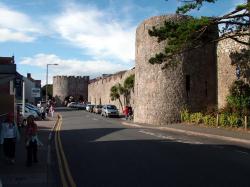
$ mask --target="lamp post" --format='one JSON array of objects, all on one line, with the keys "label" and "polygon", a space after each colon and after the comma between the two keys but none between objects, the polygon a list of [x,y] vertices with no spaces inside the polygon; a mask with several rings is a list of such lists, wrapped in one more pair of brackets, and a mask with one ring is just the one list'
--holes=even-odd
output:
[{"label": "lamp post", "polygon": [[48,85],[48,69],[49,65],[59,65],[55,63],[56,64],[47,64],[46,73],[46,104],[47,106],[48,98],[48,87],[47,89]]}]

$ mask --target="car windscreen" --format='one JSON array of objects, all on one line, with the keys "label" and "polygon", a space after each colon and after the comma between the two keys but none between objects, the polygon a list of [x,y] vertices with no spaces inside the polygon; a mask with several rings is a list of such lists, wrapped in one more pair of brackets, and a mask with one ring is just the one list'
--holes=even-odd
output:
[{"label": "car windscreen", "polygon": [[112,105],[108,105],[107,108],[108,109],[117,109],[116,106]]}]

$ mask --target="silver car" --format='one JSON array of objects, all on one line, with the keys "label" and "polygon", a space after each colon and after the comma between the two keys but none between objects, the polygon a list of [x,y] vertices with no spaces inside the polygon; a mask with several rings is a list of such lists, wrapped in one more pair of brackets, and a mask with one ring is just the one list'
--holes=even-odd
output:
[{"label": "silver car", "polygon": [[114,105],[104,105],[102,108],[102,110],[101,115],[107,117],[117,117],[119,116],[119,112],[116,106]]}]

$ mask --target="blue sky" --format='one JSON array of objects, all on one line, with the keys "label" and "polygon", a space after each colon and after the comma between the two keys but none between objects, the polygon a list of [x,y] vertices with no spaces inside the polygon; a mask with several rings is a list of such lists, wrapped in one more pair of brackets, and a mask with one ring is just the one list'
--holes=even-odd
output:
[{"label": "blue sky", "polygon": [[[84,76],[88,75],[92,78],[100,75],[104,73],[112,73],[134,67],[135,35],[136,28],[143,20],[153,16],[168,14],[173,14],[180,3],[176,0],[76,0],[0,0],[0,56],[10,56],[15,55],[18,72],[25,76],[27,73],[31,73],[33,78],[40,80],[45,84],[46,72],[46,64],[51,63],[56,63],[60,65],[56,66],[49,66],[49,83],[52,83],[52,77],[56,75],[67,75]],[[190,14],[194,16],[218,16],[230,11],[238,4],[246,1],[244,0],[219,0],[214,4],[207,4],[199,11],[192,11]]]}]

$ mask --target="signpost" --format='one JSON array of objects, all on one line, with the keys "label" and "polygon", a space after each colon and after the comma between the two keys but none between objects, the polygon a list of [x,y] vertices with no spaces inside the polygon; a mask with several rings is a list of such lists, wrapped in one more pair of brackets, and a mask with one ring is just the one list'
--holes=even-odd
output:
[{"label": "signpost", "polygon": [[39,98],[41,94],[40,95],[41,91],[40,88],[32,88],[31,91],[31,96],[37,98]]}]

